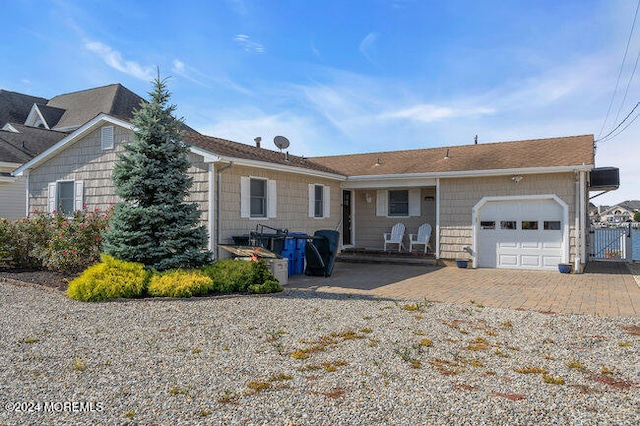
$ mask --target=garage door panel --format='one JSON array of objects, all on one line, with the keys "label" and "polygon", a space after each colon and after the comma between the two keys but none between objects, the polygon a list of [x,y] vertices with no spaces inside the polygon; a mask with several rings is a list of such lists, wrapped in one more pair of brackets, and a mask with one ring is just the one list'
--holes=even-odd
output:
[{"label": "garage door panel", "polygon": [[521,256],[521,264],[522,266],[533,267],[537,268],[541,267],[541,261],[540,256],[534,255],[536,256],[530,256],[525,255]]},{"label": "garage door panel", "polygon": [[563,246],[561,241],[559,242],[543,242],[542,244],[542,248],[545,249],[561,249],[562,247]]},{"label": "garage door panel", "polygon": [[564,219],[564,207],[553,199],[534,199],[522,200],[513,200],[489,201],[480,208],[477,217],[481,223],[477,235],[478,261],[479,267],[493,267],[515,269],[555,269],[563,260],[567,242],[564,241],[565,234],[563,230],[567,225]]},{"label": "garage door panel", "polygon": [[513,255],[501,254],[499,257],[498,267],[514,267],[518,266],[518,257],[517,255]]},{"label": "garage door panel", "polygon": [[523,241],[521,244],[521,248],[524,249],[540,249],[541,247],[541,243],[536,241]]}]

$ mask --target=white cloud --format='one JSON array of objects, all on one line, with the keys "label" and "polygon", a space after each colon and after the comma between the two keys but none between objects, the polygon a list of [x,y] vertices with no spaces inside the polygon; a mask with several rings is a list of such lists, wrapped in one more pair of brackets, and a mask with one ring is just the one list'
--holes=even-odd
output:
[{"label": "white cloud", "polygon": [[255,42],[251,40],[249,35],[243,34],[237,34],[233,40],[239,44],[245,51],[250,52],[262,54],[266,52],[265,48],[262,44]]},{"label": "white cloud", "polygon": [[380,115],[380,118],[403,119],[414,120],[419,122],[428,123],[453,118],[468,116],[475,116],[491,114],[495,111],[490,108],[482,107],[460,108],[456,108],[426,104],[420,104],[411,107],[391,112],[387,112]]},{"label": "white cloud", "polygon": [[374,60],[374,56],[376,52],[375,44],[378,38],[378,34],[374,32],[371,32],[362,40],[359,46],[359,51],[369,62],[377,67],[378,65],[376,61]]},{"label": "white cloud", "polygon": [[153,66],[143,66],[136,62],[124,60],[120,52],[113,49],[109,46],[100,42],[92,41],[88,41],[83,45],[86,49],[95,53],[109,66],[119,71],[145,81],[149,81],[153,79],[155,74]]},{"label": "white cloud", "polygon": [[248,11],[246,4],[244,0],[227,0],[227,2],[234,11],[240,15],[245,15],[249,12]]},{"label": "white cloud", "polygon": [[251,95],[252,91],[236,83],[226,76],[217,74],[214,70],[208,73],[204,73],[178,59],[174,59],[172,63],[172,67],[171,71],[177,75],[205,88],[211,89],[215,86],[217,86],[232,90],[247,95]]}]

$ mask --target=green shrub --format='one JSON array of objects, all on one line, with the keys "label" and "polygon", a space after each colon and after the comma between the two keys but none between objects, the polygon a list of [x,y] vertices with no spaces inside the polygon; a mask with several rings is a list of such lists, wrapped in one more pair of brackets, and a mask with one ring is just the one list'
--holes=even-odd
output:
[{"label": "green shrub", "polygon": [[270,272],[267,265],[263,260],[256,262],[252,262],[237,260],[224,259],[202,268],[203,273],[210,277],[213,283],[212,290],[213,292],[226,294],[231,293],[259,293],[261,294],[282,291],[282,287]]},{"label": "green shrub", "polygon": [[174,270],[159,274],[154,274],[151,278],[148,287],[148,292],[151,296],[160,297],[187,297],[203,295],[209,293],[213,286],[212,280],[202,272],[198,270]]},{"label": "green shrub", "polygon": [[203,273],[210,277],[213,283],[212,291],[225,294],[239,292],[246,292],[250,284],[252,284],[252,262],[227,259],[223,259],[202,268]]},{"label": "green shrub", "polygon": [[277,280],[273,279],[274,280],[268,280],[261,284],[253,284],[248,287],[248,292],[254,294],[263,294],[274,293],[278,292],[283,291],[283,287],[279,283]]},{"label": "green shrub", "polygon": [[116,298],[132,298],[144,296],[151,272],[145,270],[144,265],[137,263],[120,261],[103,254],[101,262],[90,267],[78,277],[69,283],[67,294],[70,298],[82,301],[98,301]]}]

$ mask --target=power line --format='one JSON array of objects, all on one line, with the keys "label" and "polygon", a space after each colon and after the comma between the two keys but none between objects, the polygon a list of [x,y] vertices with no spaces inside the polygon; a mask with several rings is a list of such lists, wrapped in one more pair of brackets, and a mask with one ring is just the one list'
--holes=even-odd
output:
[{"label": "power line", "polygon": [[639,49],[637,56],[636,54],[636,58],[633,69],[628,81],[625,89],[623,98],[621,102],[615,117],[614,123],[618,121],[618,119],[620,112],[621,112],[626,100],[628,92],[630,86],[636,71],[639,59],[640,59],[640,51]]},{"label": "power line", "polygon": [[640,113],[635,116],[624,128],[614,135],[613,134],[617,130],[623,125],[640,105],[640,102],[638,102],[621,122],[605,136],[601,138],[599,138],[594,142],[604,142],[612,139],[617,136],[621,133],[633,123],[638,117]]},{"label": "power line", "polygon": [[625,61],[626,63],[626,58],[634,30],[638,13],[640,6],[640,0],[638,0],[630,33],[627,42],[619,72],[616,82],[615,86],[609,106],[602,126],[600,131],[598,135],[598,139],[600,139],[600,136],[604,130],[605,127],[608,120],[618,87],[624,67]]}]

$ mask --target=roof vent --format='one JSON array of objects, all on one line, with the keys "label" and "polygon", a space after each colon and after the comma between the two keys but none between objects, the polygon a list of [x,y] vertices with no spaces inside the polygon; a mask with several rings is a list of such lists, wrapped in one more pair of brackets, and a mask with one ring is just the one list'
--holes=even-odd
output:
[{"label": "roof vent", "polygon": [[447,148],[446,155],[445,153],[444,159],[447,160],[450,158],[449,155],[449,148]]},{"label": "roof vent", "polygon": [[257,148],[261,148],[261,137],[258,137],[254,138],[255,143]]},{"label": "roof vent", "polygon": [[478,144],[478,135],[475,135],[474,140],[474,144]]}]

